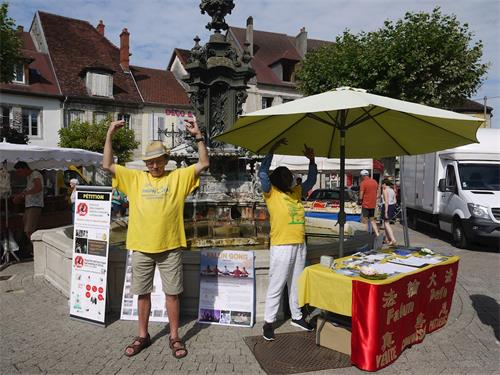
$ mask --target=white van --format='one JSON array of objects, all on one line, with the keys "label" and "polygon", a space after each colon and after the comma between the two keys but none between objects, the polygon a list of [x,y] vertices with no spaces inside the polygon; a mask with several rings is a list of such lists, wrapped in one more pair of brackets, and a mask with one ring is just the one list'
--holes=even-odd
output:
[{"label": "white van", "polygon": [[497,247],[500,243],[500,129],[479,129],[477,135],[479,143],[467,145],[424,155],[410,156],[405,156],[401,159],[404,164],[403,185],[407,209],[408,221],[410,226],[416,227],[419,221],[437,226],[442,230],[452,234],[454,245],[461,248],[466,248],[471,241],[487,239],[493,240]]}]

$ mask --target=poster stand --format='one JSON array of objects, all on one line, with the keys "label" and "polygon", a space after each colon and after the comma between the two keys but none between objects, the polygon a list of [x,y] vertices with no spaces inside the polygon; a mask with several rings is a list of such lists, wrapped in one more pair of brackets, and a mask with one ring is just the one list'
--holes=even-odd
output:
[{"label": "poster stand", "polygon": [[200,284],[198,322],[202,323],[246,327],[252,327],[255,322],[255,260],[253,251],[222,250],[212,249],[202,249],[200,253]]},{"label": "poster stand", "polygon": [[72,271],[70,301],[70,317],[83,321],[100,325],[105,325],[105,320],[107,293],[107,276],[111,211],[111,187],[77,186],[76,193],[73,241]]}]

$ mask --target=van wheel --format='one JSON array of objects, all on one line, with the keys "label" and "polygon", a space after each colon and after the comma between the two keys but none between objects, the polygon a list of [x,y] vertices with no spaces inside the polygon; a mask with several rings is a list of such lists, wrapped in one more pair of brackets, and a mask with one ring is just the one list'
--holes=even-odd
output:
[{"label": "van wheel", "polygon": [[453,224],[452,231],[452,233],[453,245],[458,248],[462,248],[463,249],[468,247],[469,243],[462,225],[459,220],[455,220]]}]

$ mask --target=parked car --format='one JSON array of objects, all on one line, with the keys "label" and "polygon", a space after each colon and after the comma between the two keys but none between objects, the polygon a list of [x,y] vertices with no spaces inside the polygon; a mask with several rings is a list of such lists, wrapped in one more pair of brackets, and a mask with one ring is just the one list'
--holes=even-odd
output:
[{"label": "parked car", "polygon": [[[332,189],[319,189],[315,190],[311,193],[307,199],[307,201],[322,201],[330,203],[335,202],[340,202],[340,188],[334,188]],[[346,188],[344,196],[346,202],[357,202],[357,197],[356,193],[348,188]]]}]

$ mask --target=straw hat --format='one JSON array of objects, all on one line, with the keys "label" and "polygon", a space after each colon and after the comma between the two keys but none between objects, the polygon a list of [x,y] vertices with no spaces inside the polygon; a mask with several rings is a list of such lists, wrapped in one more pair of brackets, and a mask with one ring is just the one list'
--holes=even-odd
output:
[{"label": "straw hat", "polygon": [[161,141],[151,141],[146,148],[145,152],[142,157],[142,160],[145,161],[152,159],[157,158],[164,155],[168,157],[170,153],[168,149],[165,147]]}]

